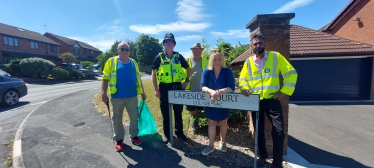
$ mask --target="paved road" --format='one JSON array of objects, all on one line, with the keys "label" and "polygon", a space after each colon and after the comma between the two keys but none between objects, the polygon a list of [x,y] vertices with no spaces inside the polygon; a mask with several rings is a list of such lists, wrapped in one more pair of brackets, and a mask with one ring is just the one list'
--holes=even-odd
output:
[{"label": "paved road", "polygon": [[101,82],[97,80],[93,81],[88,80],[90,81],[72,82],[56,84],[33,84],[27,83],[28,91],[28,95],[20,99],[20,102],[16,106],[10,107],[0,107],[0,167],[5,167],[6,156],[10,153],[6,145],[10,143],[14,136],[16,131],[23,120],[27,115],[30,112],[39,105],[44,102],[57,97],[82,90],[99,89]]},{"label": "paved road", "polygon": [[366,103],[366,105],[348,105],[346,103],[331,105],[333,104],[318,105],[290,104],[289,125],[289,146],[309,162],[313,164],[352,168],[359,168],[374,167],[374,158],[373,154],[374,148],[374,127],[372,126],[374,119],[374,105],[370,105],[370,103]]},{"label": "paved road", "polygon": [[[220,163],[213,160],[207,160],[199,154],[190,156],[182,151],[189,151],[181,148],[188,148],[188,145],[181,145],[180,141],[176,140],[176,148],[170,148],[170,144],[166,145],[161,141],[161,136],[158,134],[142,137],[143,142],[141,147],[135,146],[130,143],[130,138],[127,133],[125,137],[125,148],[124,152],[120,153],[115,152],[111,139],[110,128],[110,121],[107,116],[104,117],[96,111],[91,101],[86,101],[94,96],[100,90],[85,90],[63,96],[48,102],[39,107],[29,118],[22,134],[22,154],[25,167],[62,167],[145,167],[177,167],[205,167],[209,166],[214,167],[233,167],[224,163]],[[128,132],[128,126],[124,129]]]}]

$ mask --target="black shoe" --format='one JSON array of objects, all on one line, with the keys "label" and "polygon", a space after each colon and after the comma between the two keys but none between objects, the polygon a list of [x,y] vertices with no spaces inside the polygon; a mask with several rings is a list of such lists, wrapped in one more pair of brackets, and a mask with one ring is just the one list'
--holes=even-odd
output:
[{"label": "black shoe", "polygon": [[177,137],[182,140],[185,141],[189,140],[188,139],[182,132],[181,134],[177,134]]},{"label": "black shoe", "polygon": [[163,137],[162,140],[166,145],[169,141],[170,140],[166,137]]}]

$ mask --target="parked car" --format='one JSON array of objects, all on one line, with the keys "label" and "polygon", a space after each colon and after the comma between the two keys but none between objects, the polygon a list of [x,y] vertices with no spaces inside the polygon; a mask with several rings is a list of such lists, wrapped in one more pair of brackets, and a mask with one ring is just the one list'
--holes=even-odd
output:
[{"label": "parked car", "polygon": [[11,106],[16,104],[19,102],[19,98],[20,98],[27,95],[27,91],[28,91],[27,87],[25,83],[22,79],[12,78],[5,76],[0,76],[0,97],[1,95],[0,103],[5,106]]},{"label": "parked car", "polygon": [[0,69],[0,75],[3,76],[11,77],[12,76],[8,73]]},{"label": "parked car", "polygon": [[85,74],[91,71],[89,71],[89,70],[81,68],[81,64],[76,64],[72,63],[74,64],[69,64],[69,67],[68,64],[64,63],[62,63],[59,67],[68,71],[75,70],[77,70]]},{"label": "parked car", "polygon": [[100,71],[94,68],[93,71],[95,75],[96,76],[100,76],[104,74]]}]

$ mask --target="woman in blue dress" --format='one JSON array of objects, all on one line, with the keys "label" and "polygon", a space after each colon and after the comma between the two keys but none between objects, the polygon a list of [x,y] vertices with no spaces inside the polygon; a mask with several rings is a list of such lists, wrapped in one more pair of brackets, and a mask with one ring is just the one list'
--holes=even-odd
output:
[{"label": "woman in blue dress", "polygon": [[[228,66],[226,68],[225,57],[221,50],[214,50],[211,55],[209,61],[208,67],[204,69],[201,80],[201,87],[203,92],[209,93],[211,97],[210,102],[214,103],[219,96],[228,93],[235,91],[235,79],[232,71]],[[213,152],[214,152],[214,144],[216,133],[216,129],[218,120],[220,124],[220,138],[221,136],[220,146],[222,153],[227,151],[225,140],[228,126],[227,125],[227,119],[229,115],[229,109],[206,107],[205,109],[205,113],[208,120],[209,128],[208,126],[209,145],[201,153],[206,156]]]}]

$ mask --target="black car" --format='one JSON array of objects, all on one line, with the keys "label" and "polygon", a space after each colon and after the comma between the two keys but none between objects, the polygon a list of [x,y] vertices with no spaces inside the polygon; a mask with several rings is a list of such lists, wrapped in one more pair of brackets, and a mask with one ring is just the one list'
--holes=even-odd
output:
[{"label": "black car", "polygon": [[19,102],[19,98],[23,97],[23,96],[27,95],[27,91],[28,91],[27,87],[22,79],[11,78],[6,76],[0,76],[0,97],[1,95],[0,103],[5,106],[11,106],[16,104]]}]

